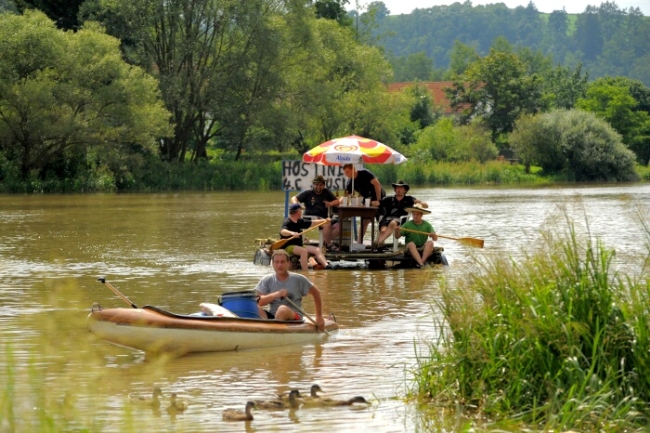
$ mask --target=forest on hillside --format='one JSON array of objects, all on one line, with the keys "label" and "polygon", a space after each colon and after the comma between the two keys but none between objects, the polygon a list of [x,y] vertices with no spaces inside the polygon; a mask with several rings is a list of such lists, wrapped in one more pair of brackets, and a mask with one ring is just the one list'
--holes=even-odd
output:
[{"label": "forest on hillside", "polygon": [[[458,43],[468,48],[471,54],[482,56],[487,54],[496,38],[502,37],[515,47],[526,48],[551,57],[555,64],[573,67],[581,64],[591,79],[607,76],[623,76],[643,82],[647,87],[650,82],[650,17],[645,17],[639,8],[622,9],[614,2],[605,2],[597,6],[588,6],[582,14],[572,15],[560,9],[548,14],[541,13],[531,1],[527,7],[508,8],[502,3],[473,6],[470,0],[463,3],[414,10],[411,14],[391,15],[383,2],[371,3],[376,25],[373,31],[375,43],[384,48],[395,70],[395,81],[430,80],[450,79],[453,73],[462,73],[463,62],[457,59]],[[424,57],[432,62],[422,67]]]}]

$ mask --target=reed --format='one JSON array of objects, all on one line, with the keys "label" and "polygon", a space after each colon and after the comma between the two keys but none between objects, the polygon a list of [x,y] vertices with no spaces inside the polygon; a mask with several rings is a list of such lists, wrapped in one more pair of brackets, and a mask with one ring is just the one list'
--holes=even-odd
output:
[{"label": "reed", "polygon": [[[571,227],[566,235],[547,240],[545,250],[528,255],[524,261],[518,263],[502,256],[481,262],[481,270],[456,286],[446,285],[439,303],[444,319],[439,341],[431,342],[428,356],[419,356],[412,393],[448,405],[457,405],[477,416],[484,416],[492,420],[507,420],[550,431],[577,429],[581,431],[644,431],[648,423],[650,396],[650,324],[650,280],[645,268],[637,275],[623,275],[613,269],[614,251],[593,240],[580,241]],[[645,230],[650,240],[650,231],[646,225]]]},{"label": "reed", "polygon": [[459,162],[452,163],[448,162],[438,162],[434,161],[424,162],[415,161],[397,166],[369,166],[370,170],[378,176],[384,184],[400,179],[405,179],[413,185],[425,186],[436,185],[453,186],[476,185],[507,185],[533,184],[537,185],[549,183],[549,180],[536,173],[537,170],[527,174],[523,165],[497,161],[491,161],[483,164],[477,161]]}]

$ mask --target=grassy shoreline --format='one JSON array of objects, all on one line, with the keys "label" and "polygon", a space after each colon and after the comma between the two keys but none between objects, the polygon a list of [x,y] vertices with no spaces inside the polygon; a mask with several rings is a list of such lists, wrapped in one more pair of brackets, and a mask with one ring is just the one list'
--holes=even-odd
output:
[{"label": "grassy shoreline", "polygon": [[504,424],[509,431],[512,427],[540,429],[544,431],[646,431],[650,416],[650,378],[647,374],[650,363],[650,286],[650,226],[638,216],[645,232],[649,254],[642,260],[639,274],[624,274],[613,268],[615,251],[607,248],[598,240],[580,240],[571,226],[566,234],[549,237],[542,250],[516,262],[506,257],[486,259],[478,272],[459,283],[444,287],[442,299],[438,303],[444,317],[440,339],[429,344],[430,356],[418,358],[418,368],[413,385],[413,395],[460,411],[480,424]]},{"label": "grassy shoreline", "polygon": [[[0,193],[82,193],[105,192],[153,192],[178,191],[282,190],[282,159],[299,160],[295,155],[252,156],[243,161],[231,161],[205,162],[197,164],[169,164],[158,161],[147,166],[146,170],[133,174],[116,174],[106,171],[89,173],[83,178],[61,180],[56,178],[20,180],[0,177]],[[367,166],[385,185],[403,178],[412,185],[421,187],[434,186],[488,186],[499,185],[538,186],[572,182],[562,174],[544,175],[536,166],[527,174],[523,165],[496,161],[483,163],[471,161],[460,163],[434,162],[421,163],[414,162],[398,165],[371,165]],[[650,167],[637,166],[637,171],[642,182],[650,182]]]}]

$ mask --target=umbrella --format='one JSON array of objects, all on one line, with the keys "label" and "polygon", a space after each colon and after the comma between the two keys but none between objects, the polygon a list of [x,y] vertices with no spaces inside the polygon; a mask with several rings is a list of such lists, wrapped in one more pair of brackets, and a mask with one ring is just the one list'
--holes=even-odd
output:
[{"label": "umbrella", "polygon": [[[404,162],[408,159],[398,152],[386,145],[378,141],[354,135],[350,136],[337,138],[322,143],[308,151],[303,156],[303,162],[334,166],[339,166],[347,164],[355,164],[362,162],[369,164],[399,164]],[[354,192],[354,179],[352,179],[352,189]]]},{"label": "umbrella", "polygon": [[408,159],[400,153],[380,142],[370,139],[354,135],[345,137],[333,139],[320,144],[307,152],[303,156],[303,161],[307,163],[314,163],[326,165],[335,165],[355,164],[362,162],[369,164],[399,164],[404,162]]}]

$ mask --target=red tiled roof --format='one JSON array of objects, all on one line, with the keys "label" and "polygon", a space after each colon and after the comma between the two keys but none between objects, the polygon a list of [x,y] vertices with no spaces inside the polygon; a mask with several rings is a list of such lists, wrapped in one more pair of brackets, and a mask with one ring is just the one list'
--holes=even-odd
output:
[{"label": "red tiled roof", "polygon": [[403,90],[407,87],[413,86],[417,84],[421,86],[425,86],[432,94],[434,105],[443,107],[446,114],[450,114],[455,111],[451,109],[449,101],[446,96],[444,89],[453,87],[453,81],[440,81],[438,82],[407,82],[389,83],[388,88],[389,92],[398,92]]}]

